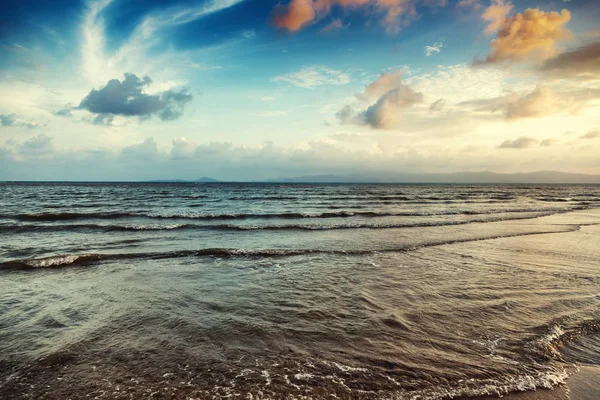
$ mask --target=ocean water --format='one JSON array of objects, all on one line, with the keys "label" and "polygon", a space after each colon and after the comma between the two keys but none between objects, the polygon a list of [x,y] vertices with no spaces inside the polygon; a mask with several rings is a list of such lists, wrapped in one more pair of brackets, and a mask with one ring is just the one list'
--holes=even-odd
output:
[{"label": "ocean water", "polygon": [[562,383],[580,364],[600,365],[600,185],[406,185],[194,184],[57,184],[0,184],[0,399],[141,399],[267,398],[438,399],[463,398],[553,387]]}]

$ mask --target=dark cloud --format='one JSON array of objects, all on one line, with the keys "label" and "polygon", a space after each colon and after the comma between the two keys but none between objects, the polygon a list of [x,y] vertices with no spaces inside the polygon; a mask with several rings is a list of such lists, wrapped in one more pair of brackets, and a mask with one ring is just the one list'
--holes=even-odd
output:
[{"label": "dark cloud", "polygon": [[559,78],[594,79],[600,78],[600,40],[587,45],[570,51],[564,52],[555,57],[549,59],[542,65],[541,70],[551,76]]},{"label": "dark cloud", "polygon": [[3,126],[9,126],[13,125],[16,121],[16,115],[14,114],[0,114],[0,125]]},{"label": "dark cloud", "polygon": [[401,82],[401,71],[396,71],[391,73],[383,73],[378,79],[367,86],[363,93],[358,94],[355,96],[359,103],[372,101],[371,99],[378,99],[375,103],[369,106],[366,110],[359,112],[355,110],[356,105],[347,105],[335,114],[341,123],[359,124],[357,125],[366,124],[376,129],[392,129],[398,126],[402,117],[402,111],[422,102],[424,98],[423,94],[414,90],[409,86]]},{"label": "dark cloud", "polygon": [[114,120],[114,115],[112,114],[98,114],[97,116],[92,119],[92,123],[96,125],[102,125],[111,126],[114,124],[112,124]]},{"label": "dark cloud", "polygon": [[32,129],[40,126],[40,124],[20,118],[18,115],[13,113],[14,114],[0,114],[0,126],[6,127],[11,126],[18,126],[27,128]]},{"label": "dark cloud", "polygon": [[502,143],[498,148],[507,149],[522,149],[537,146],[539,142],[535,139],[530,137],[520,137],[514,140],[507,140]]},{"label": "dark cloud", "polygon": [[342,109],[337,112],[336,112],[335,116],[339,119],[341,123],[345,124],[346,123],[355,123],[356,113],[353,107],[349,105],[345,105]]},{"label": "dark cloud", "polygon": [[33,137],[21,144],[18,148],[19,152],[23,154],[30,155],[41,156],[50,154],[54,151],[54,147],[52,141],[52,137],[48,136],[44,134],[40,134]]},{"label": "dark cloud", "polygon": [[113,78],[104,87],[99,90],[94,89],[82,100],[77,109],[84,109],[99,116],[93,122],[99,123],[113,120],[109,118],[116,115],[129,117],[134,116],[146,119],[156,115],[163,121],[174,120],[182,115],[184,105],[193,99],[192,95],[185,90],[179,91],[168,90],[155,94],[145,94],[144,89],[153,82],[149,77],[139,78],[134,74],[126,73],[123,82]]},{"label": "dark cloud", "polygon": [[404,85],[398,87],[385,94],[373,105],[368,108],[365,113],[365,120],[371,127],[379,129],[392,129],[396,127],[400,120],[400,113],[402,109],[410,107],[415,104],[422,102],[423,98],[422,94],[414,91],[411,87]]},{"label": "dark cloud", "polygon": [[53,112],[54,115],[62,117],[70,117],[72,114],[73,107],[69,107],[67,108],[61,109],[57,111]]}]

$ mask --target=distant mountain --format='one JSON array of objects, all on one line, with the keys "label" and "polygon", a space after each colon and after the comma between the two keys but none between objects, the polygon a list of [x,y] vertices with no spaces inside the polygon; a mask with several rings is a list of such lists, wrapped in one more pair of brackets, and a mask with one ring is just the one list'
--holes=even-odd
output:
[{"label": "distant mountain", "polygon": [[442,174],[387,174],[384,176],[361,176],[351,175],[347,176],[331,175],[311,175],[296,177],[271,180],[267,182],[294,183],[364,183],[368,182],[375,183],[483,183],[524,183],[541,184],[564,183],[600,183],[600,175],[577,174],[552,171],[541,171],[529,173],[501,174],[488,171],[482,171],[480,172],[465,172]]}]

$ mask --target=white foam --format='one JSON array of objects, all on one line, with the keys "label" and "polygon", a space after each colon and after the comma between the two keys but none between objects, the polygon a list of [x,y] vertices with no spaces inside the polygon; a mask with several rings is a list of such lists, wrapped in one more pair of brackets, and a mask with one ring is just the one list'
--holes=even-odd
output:
[{"label": "white foam", "polygon": [[37,260],[33,260],[29,262],[32,267],[40,268],[47,267],[71,264],[78,260],[80,256],[76,255],[68,255],[64,256],[49,257],[42,259]]}]

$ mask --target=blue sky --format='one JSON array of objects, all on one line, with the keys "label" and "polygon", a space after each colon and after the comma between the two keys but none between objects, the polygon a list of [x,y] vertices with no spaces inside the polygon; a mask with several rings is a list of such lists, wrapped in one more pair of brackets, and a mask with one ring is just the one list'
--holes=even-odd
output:
[{"label": "blue sky", "polygon": [[503,172],[546,170],[600,173],[600,124],[600,31],[600,6],[596,1],[370,0],[300,0],[284,1],[232,0],[194,0],[166,2],[155,0],[24,1],[0,3],[0,179],[80,180],[191,179],[207,175],[222,179],[247,180],[310,174],[392,174],[396,172],[445,172],[488,170]]}]

